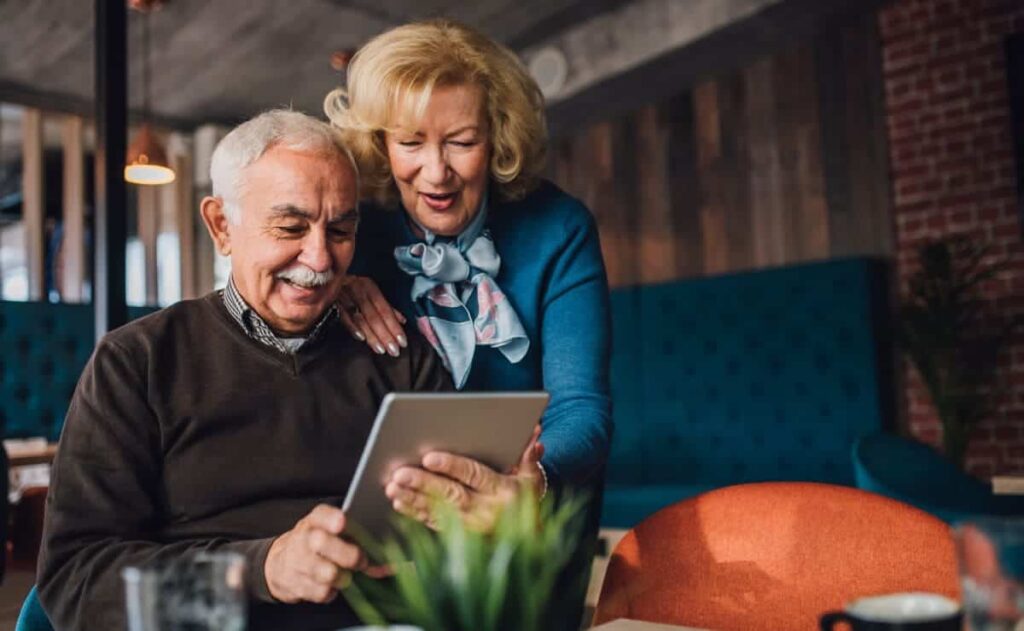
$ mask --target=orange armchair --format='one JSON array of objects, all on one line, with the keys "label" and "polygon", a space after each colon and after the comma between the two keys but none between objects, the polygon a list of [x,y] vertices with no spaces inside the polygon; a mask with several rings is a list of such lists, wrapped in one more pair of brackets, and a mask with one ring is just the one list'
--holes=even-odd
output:
[{"label": "orange armchair", "polygon": [[621,617],[726,631],[789,630],[818,629],[818,616],[859,596],[902,591],[930,591],[960,599],[952,531],[943,521],[903,503],[853,488],[815,483],[783,482],[740,485],[718,489],[668,507],[643,520],[622,539],[612,555],[595,614],[595,625]]}]

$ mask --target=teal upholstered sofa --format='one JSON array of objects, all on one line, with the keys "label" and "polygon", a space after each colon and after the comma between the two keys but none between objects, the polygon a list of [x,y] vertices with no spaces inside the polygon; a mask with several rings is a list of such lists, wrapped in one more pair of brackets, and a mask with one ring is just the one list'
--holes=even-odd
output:
[{"label": "teal upholstered sofa", "polygon": [[[70,399],[82,371],[94,347],[93,312],[91,305],[0,301],[0,416],[0,436],[7,438],[42,436],[54,442],[59,436]],[[130,308],[129,315],[134,318],[152,312],[154,308]]]},{"label": "teal upholstered sofa", "polygon": [[602,512],[602,525],[627,528],[661,507],[712,488],[750,481],[800,480],[855,484],[849,453],[856,438],[892,425],[892,351],[889,337],[887,265],[879,260],[857,258],[613,290],[612,295],[613,342],[612,379],[615,431]]},{"label": "teal upholstered sofa", "polygon": [[1024,516],[1024,497],[997,495],[993,493],[991,484],[969,476],[929,445],[888,433],[878,433],[862,437],[853,445],[852,456],[857,487],[910,504],[928,512],[951,524],[984,516]]},{"label": "teal upholstered sofa", "polygon": [[[850,259],[615,290],[612,295],[613,336],[612,389],[616,430],[608,469],[602,523],[626,527],[667,504],[719,486],[759,480],[807,480],[854,484],[849,454],[854,440],[891,424],[891,349],[887,334],[888,294],[885,263],[870,259]],[[0,421],[4,437],[41,436],[57,440],[73,389],[93,347],[93,317],[90,305],[0,302]],[[152,309],[136,309],[130,313],[134,318]]]}]

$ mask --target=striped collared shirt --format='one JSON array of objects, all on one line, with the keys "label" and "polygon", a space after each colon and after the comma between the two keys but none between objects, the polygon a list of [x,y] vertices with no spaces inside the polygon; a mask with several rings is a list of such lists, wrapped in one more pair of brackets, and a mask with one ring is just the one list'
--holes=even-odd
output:
[{"label": "striped collared shirt", "polygon": [[233,282],[233,278],[229,278],[228,284],[222,292],[222,299],[227,310],[232,317],[251,338],[287,354],[294,354],[317,339],[325,328],[325,323],[338,318],[337,308],[334,304],[323,314],[308,336],[296,338],[279,337],[266,323],[245,301],[239,293]]}]

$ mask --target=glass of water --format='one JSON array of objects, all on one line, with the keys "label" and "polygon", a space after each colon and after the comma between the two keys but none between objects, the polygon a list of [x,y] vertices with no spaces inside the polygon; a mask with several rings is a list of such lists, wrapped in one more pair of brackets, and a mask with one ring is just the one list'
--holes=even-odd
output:
[{"label": "glass of water", "polygon": [[1024,517],[984,517],[957,525],[956,536],[964,614],[970,631],[1024,631]]},{"label": "glass of water", "polygon": [[240,554],[227,552],[201,552],[139,567],[127,567],[121,572],[125,582],[127,631],[245,631],[247,617],[246,600],[244,586],[245,560]]}]

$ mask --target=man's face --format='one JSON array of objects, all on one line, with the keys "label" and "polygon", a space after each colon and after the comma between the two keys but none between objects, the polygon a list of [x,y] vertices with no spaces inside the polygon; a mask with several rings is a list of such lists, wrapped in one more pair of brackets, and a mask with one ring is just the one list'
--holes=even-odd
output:
[{"label": "man's face", "polygon": [[230,255],[233,281],[244,300],[278,333],[295,335],[307,332],[337,298],[343,278],[352,260],[358,219],[356,178],[351,166],[342,156],[328,154],[301,152],[273,146],[258,160],[244,169],[239,194],[240,218],[237,224],[226,221],[219,198],[206,198],[203,203],[204,220],[222,254]]}]

